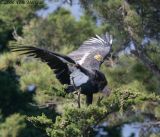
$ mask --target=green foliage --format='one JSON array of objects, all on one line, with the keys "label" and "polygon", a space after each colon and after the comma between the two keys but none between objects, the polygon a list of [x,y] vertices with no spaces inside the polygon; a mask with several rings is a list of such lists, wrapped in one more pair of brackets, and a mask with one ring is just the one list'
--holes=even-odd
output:
[{"label": "green foliage", "polygon": [[61,50],[65,48],[66,47],[71,47],[72,50],[81,45],[84,40],[96,33],[98,30],[95,23],[87,16],[82,16],[80,20],[78,21],[74,18],[68,10],[63,9],[59,9],[59,10],[49,15],[50,16],[46,19],[33,19],[30,23],[29,25],[24,26],[23,33],[23,37],[22,37],[15,43],[12,42],[11,45],[15,44],[16,45],[22,44],[23,45],[33,45],[37,46],[54,50]]},{"label": "green foliage", "polygon": [[[1,110],[4,115],[9,115],[9,114],[17,111],[22,107],[25,100],[23,97],[23,93],[21,92],[19,88],[19,84],[17,78],[18,80],[18,75],[16,75],[15,70],[12,65],[10,61],[10,65],[8,65],[5,69],[0,71],[0,88],[1,86],[0,94],[3,94],[0,97],[0,104]],[[16,103],[15,101],[16,99]],[[21,103],[22,101],[23,103]]]},{"label": "green foliage", "polygon": [[[47,110],[46,107],[40,109],[39,107],[43,106],[47,101],[53,101],[57,102],[57,97],[56,99],[55,95],[64,96],[63,87],[60,86],[58,87],[59,82],[55,79],[52,71],[45,64],[38,62],[29,60],[25,62],[14,53],[7,53],[0,56],[1,60],[0,61],[0,94],[1,94],[0,99],[1,117],[0,121],[3,121],[7,116],[16,113],[14,112],[20,113],[24,115],[38,115],[42,113],[42,112],[49,116],[49,117],[54,119],[54,118],[56,114],[53,107],[51,110]],[[35,129],[34,127],[30,125],[30,123],[23,121],[23,124],[27,125],[23,128],[24,130],[20,134],[21,128],[14,129],[18,131],[10,130],[10,132],[7,128],[1,132],[3,135],[5,137],[16,134],[15,136],[19,136],[26,137],[30,134],[33,136],[43,136],[44,133],[40,130]],[[32,94],[27,92],[27,88],[30,84],[34,84],[33,83],[38,87],[37,90],[36,94]],[[7,125],[6,121],[5,123],[2,123],[3,126],[9,126],[10,123]],[[32,75],[40,76],[35,79],[34,80]],[[41,73],[42,71],[46,72],[45,74]],[[16,117],[12,117],[16,121]],[[31,103],[33,104],[33,106],[28,104]],[[56,89],[56,85],[58,88],[60,89]],[[47,91],[46,87],[48,87]],[[17,123],[17,125],[19,124],[21,123]],[[14,127],[16,128],[16,126],[12,126]]]},{"label": "green foliage", "polygon": [[25,117],[19,114],[14,114],[6,118],[6,120],[2,123],[0,125],[0,136],[3,137],[18,137],[20,133],[26,126],[25,122],[23,121],[25,121]]},{"label": "green foliage", "polygon": [[148,56],[155,62],[153,63],[156,63],[159,68],[160,66],[159,60],[160,56],[160,44],[159,46],[158,42],[154,41],[150,43],[150,45],[145,47],[145,51]]},{"label": "green foliage", "polygon": [[35,123],[39,122],[38,126],[42,127],[43,124],[48,125],[45,129],[46,129],[47,134],[52,137],[56,137],[65,136],[70,137],[86,135],[87,136],[92,135],[91,131],[91,126],[95,125],[100,117],[106,113],[106,111],[105,109],[101,107],[101,108],[94,106],[91,106],[87,107],[83,107],[79,109],[79,108],[72,107],[68,107],[64,108],[64,114],[63,112],[62,116],[57,116],[56,121],[55,123],[51,123],[51,120],[48,119],[46,123],[46,119],[47,119],[43,114],[40,118],[39,116],[35,118],[34,117],[28,118],[34,123]]},{"label": "green foliage", "polygon": [[31,18],[35,17],[35,11],[45,6],[44,5],[43,3],[37,6],[29,4],[1,4],[0,7],[0,38],[2,49],[4,49],[9,40],[13,40],[13,39],[12,33],[14,29],[15,27],[20,34],[22,33],[22,29],[23,25],[27,24],[31,19]]},{"label": "green foliage", "polygon": [[[55,95],[57,94],[58,95],[59,94],[63,96],[64,95],[63,88],[60,84],[58,80],[55,77],[52,70],[45,64],[41,63],[40,62],[35,60],[29,59],[29,60],[25,62],[25,60],[21,62],[23,64],[19,66],[18,65],[17,70],[19,75],[22,75],[20,79],[20,82],[22,90],[24,90],[28,87],[25,87],[32,84],[34,84],[38,87],[37,90],[37,94],[41,94],[45,95],[41,99],[42,103],[44,98],[46,101],[45,96],[47,97],[46,93],[48,93],[48,97],[55,94]],[[42,72],[44,73],[41,73]],[[59,92],[61,93],[58,93]]]},{"label": "green foliage", "polygon": [[[145,35],[149,36],[150,37],[158,36],[158,33],[160,29],[159,27],[159,23],[157,19],[159,18],[158,10],[156,10],[160,7],[158,7],[159,1],[153,1],[155,2],[149,1],[135,1],[115,0],[110,0],[104,1],[100,0],[100,1],[95,0],[87,1],[80,0],[81,3],[85,8],[90,13],[98,12],[98,16],[100,16],[104,18],[104,23],[108,23],[115,27],[119,31],[124,35],[125,33],[125,39],[129,38],[130,36],[138,41]],[[118,33],[114,33],[117,37],[121,37]]]},{"label": "green foliage", "polygon": [[43,113],[42,116],[32,117],[28,117],[28,120],[32,122],[32,124],[33,122],[35,126],[43,129],[43,130],[48,127],[51,127],[52,121],[52,120],[47,118]]},{"label": "green foliage", "polygon": [[115,126],[115,127],[124,123],[128,122],[141,121],[145,121],[145,120],[142,115],[148,114],[152,114],[158,121],[158,117],[159,105],[160,97],[155,95],[156,94],[145,94],[141,92],[131,90],[121,89],[117,89],[112,92],[110,96],[105,99],[105,98],[97,105],[92,105],[88,107],[84,106],[80,108],[76,108],[73,106],[66,106],[62,115],[56,117],[56,119],[55,123],[44,115],[35,117],[30,117],[29,120],[38,127],[46,130],[46,134],[49,136],[53,137],[68,136],[72,137],[77,136],[79,137],[84,136],[94,136],[94,127],[99,124],[105,119],[110,123],[108,129]]},{"label": "green foliage", "polygon": [[110,84],[110,88],[112,89],[116,88],[121,87],[128,89],[129,88],[133,90],[136,90],[146,92],[154,92],[159,93],[160,86],[159,84],[159,80],[156,76],[152,75],[150,71],[140,62],[133,57],[125,56],[121,56],[119,59],[118,63],[116,64],[112,67],[108,67],[108,68],[104,65],[102,69],[106,74],[106,78],[107,78]]},{"label": "green foliage", "polygon": [[151,134],[150,137],[159,137],[160,135],[160,134]]}]

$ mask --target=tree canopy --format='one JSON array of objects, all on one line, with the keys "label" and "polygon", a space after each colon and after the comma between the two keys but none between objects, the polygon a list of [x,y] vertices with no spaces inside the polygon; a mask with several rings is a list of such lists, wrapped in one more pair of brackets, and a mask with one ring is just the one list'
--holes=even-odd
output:
[{"label": "tree canopy", "polygon": [[[139,137],[158,137],[160,134],[159,124],[160,126],[160,80],[160,47],[159,43],[160,37],[160,11],[159,7],[160,3],[158,0],[141,0],[137,1],[133,0],[79,0],[79,4],[83,10],[83,14],[78,21],[69,10],[62,8],[63,4],[69,4],[74,7],[74,1],[64,1],[58,0],[63,3],[56,10],[45,17],[38,16],[36,12],[47,7],[44,1],[39,1],[41,4],[28,4],[24,1],[20,4],[5,4],[9,1],[1,1],[0,10],[0,90],[0,136],[5,137],[42,137],[46,136],[55,137],[89,137],[98,136],[123,137],[122,132],[126,125],[138,125],[139,131],[138,130]],[[96,34],[100,35],[107,32],[113,36],[113,42],[111,55],[106,60],[101,69],[105,75],[108,81],[108,85],[111,90],[110,95],[104,97],[100,94],[95,95],[93,104],[88,107],[85,105],[84,96],[81,94],[81,108],[77,107],[77,94],[66,94],[64,91],[65,85],[61,85],[47,65],[37,60],[23,56],[19,56],[19,54],[10,52],[10,46],[33,46],[40,47],[65,54],[77,48],[86,40]],[[136,136],[132,132],[130,136]]]},{"label": "tree canopy", "polygon": [[[103,1],[99,1],[95,0],[91,1],[80,0],[83,7],[87,10],[90,15],[99,17],[103,18],[102,24],[108,24],[108,28],[111,34],[112,32],[113,36],[115,36],[116,41],[119,46],[117,50],[114,52],[116,52],[127,47],[129,43],[131,40],[134,44],[135,48],[132,52],[135,56],[141,60],[147,68],[155,74],[160,76],[160,67],[158,62],[156,61],[159,57],[159,47],[160,49],[159,42],[160,38],[159,34],[160,30],[160,20],[159,22],[160,17],[159,13],[160,13],[158,4],[159,5],[160,4],[158,0],[153,1],[149,0],[145,1],[141,0],[140,1],[122,0],[117,0],[113,1],[111,0]],[[146,46],[147,44],[143,42],[144,38],[148,38],[147,39],[152,41],[153,42],[147,43],[151,46]],[[154,42],[156,39],[157,43]],[[150,53],[146,51],[150,51],[151,53]],[[153,57],[153,53],[154,55],[155,53],[154,58]]]}]

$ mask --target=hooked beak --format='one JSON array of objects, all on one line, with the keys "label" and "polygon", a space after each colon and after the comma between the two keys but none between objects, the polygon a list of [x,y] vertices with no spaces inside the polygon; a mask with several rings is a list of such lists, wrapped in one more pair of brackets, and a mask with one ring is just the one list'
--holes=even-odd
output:
[{"label": "hooked beak", "polygon": [[111,92],[111,89],[107,86],[106,85],[102,91],[103,95],[105,96],[109,96]]}]

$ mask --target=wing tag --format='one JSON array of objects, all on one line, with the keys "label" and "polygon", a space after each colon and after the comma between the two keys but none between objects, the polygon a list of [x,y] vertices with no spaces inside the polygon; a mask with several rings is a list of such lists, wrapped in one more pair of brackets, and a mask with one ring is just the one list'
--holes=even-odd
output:
[{"label": "wing tag", "polygon": [[103,61],[103,57],[99,54],[98,54],[94,56],[94,60],[95,59],[100,62]]}]

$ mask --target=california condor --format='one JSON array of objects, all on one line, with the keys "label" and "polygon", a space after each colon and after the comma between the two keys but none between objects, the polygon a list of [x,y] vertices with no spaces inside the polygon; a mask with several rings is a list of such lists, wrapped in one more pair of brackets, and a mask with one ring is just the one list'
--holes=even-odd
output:
[{"label": "california condor", "polygon": [[103,73],[99,71],[99,69],[101,65],[109,54],[110,53],[112,41],[111,36],[106,33],[106,34],[101,37],[97,35],[87,40],[76,50],[67,55],[63,55],[43,49],[31,46],[11,47],[12,51],[23,51],[22,55],[23,54],[27,54],[27,55],[32,57],[39,58],[44,62],[46,62],[51,69],[52,69],[55,74],[57,79],[59,80],[61,84],[66,84],[69,86],[64,90],[68,93],[74,92],[75,90],[80,89],[82,94],[86,95],[86,102],[88,105],[93,103],[92,102],[93,98],[93,94],[98,92],[101,91],[106,92],[107,90],[107,81],[104,74]]}]

